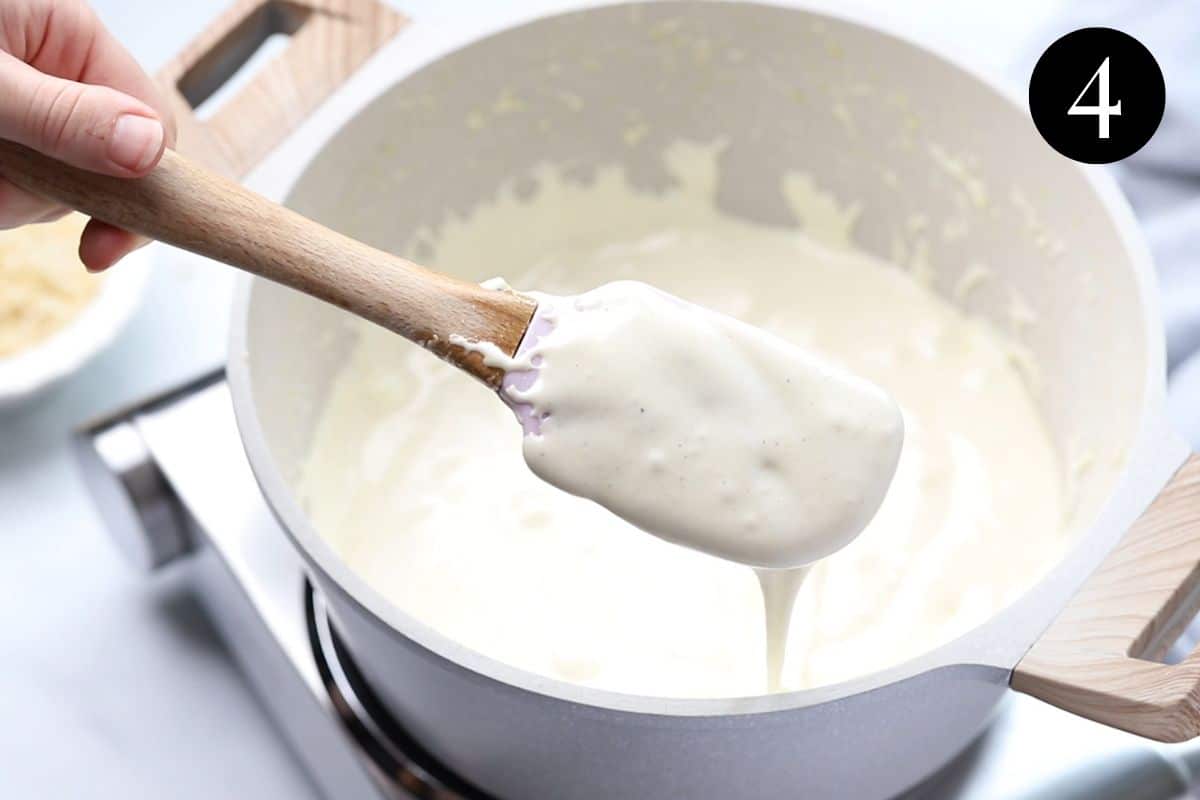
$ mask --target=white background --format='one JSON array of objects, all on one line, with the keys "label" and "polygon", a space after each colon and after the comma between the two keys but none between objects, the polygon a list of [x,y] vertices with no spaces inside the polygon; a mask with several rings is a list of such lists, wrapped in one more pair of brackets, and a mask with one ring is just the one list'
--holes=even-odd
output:
[{"label": "white background", "polygon": [[[127,566],[109,540],[82,489],[65,446],[68,429],[84,419],[192,375],[222,360],[231,282],[228,272],[158,247],[153,287],[139,315],[117,343],[61,390],[27,408],[0,414],[0,798],[285,798],[303,800],[313,796],[296,765],[275,736],[177,575],[142,576]],[[958,0],[874,0],[865,4],[905,15],[911,30],[993,72],[1022,78],[1025,60],[1053,38],[1043,32],[1058,3],[1024,0],[988,4]],[[99,14],[148,70],[157,69],[227,5],[221,0],[94,0]],[[395,3],[419,25],[454,26],[469,15],[477,26],[482,15],[503,19],[517,3],[411,0]],[[555,1],[520,2],[520,17],[533,9],[553,9]]]}]

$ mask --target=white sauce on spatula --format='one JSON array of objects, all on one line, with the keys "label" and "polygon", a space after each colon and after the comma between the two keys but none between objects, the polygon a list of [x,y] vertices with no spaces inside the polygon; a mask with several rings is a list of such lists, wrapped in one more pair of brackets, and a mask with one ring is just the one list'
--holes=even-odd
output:
[{"label": "white sauce on spatula", "polygon": [[531,407],[533,423],[524,440],[524,457],[535,474],[563,490],[595,501],[643,530],[666,540],[745,565],[778,569],[808,565],[839,550],[864,529],[882,502],[899,458],[904,425],[897,404],[879,387],[751,325],[686,302],[635,281],[619,281],[570,298],[539,297],[538,317],[550,330],[519,351],[514,368],[533,376],[532,386],[522,389],[514,372],[502,393],[510,402]]},{"label": "white sauce on spatula", "polygon": [[754,326],[685,302],[637,281],[618,281],[570,298],[539,295],[537,314],[515,359],[501,359],[483,342],[485,354],[508,370],[502,396],[515,406],[525,428],[524,457],[533,472],[554,486],[602,505],[640,529],[670,542],[759,569],[766,621],[768,685],[779,687],[791,609],[809,565],[841,549],[862,531],[880,506],[895,471],[903,437],[903,421],[897,404],[877,386]]}]

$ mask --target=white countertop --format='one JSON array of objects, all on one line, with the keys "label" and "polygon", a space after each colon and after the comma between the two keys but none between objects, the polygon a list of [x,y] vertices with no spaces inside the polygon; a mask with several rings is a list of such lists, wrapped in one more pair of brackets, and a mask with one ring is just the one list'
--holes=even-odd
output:
[{"label": "white countertop", "polygon": [[[194,600],[172,572],[147,578],[131,569],[111,543],[78,479],[66,446],[67,431],[86,418],[193,375],[223,359],[232,273],[161,247],[148,301],[117,343],[59,391],[26,408],[0,414],[0,611],[0,797],[11,798],[286,798],[296,800],[315,795],[260,711]],[[912,0],[911,22],[954,50],[971,44],[977,63],[994,70],[1010,67],[1022,45],[1046,18],[1048,4],[1030,0],[987,5],[945,0]],[[148,69],[158,68],[227,4],[222,0],[167,3],[160,0],[94,0],[98,12]],[[420,25],[447,26],[509,13],[513,4],[408,0],[396,3]],[[560,3],[538,0],[520,8],[552,8]],[[269,175],[255,184],[269,189]]]}]

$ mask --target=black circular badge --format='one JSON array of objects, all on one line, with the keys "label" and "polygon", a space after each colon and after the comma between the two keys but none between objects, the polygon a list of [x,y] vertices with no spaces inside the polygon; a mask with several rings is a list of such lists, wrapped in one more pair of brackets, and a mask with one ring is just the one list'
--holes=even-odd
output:
[{"label": "black circular badge", "polygon": [[1112,163],[1132,155],[1148,142],[1160,123],[1165,108],[1165,86],[1162,72],[1149,50],[1129,34],[1109,28],[1096,27],[1076,30],[1055,41],[1043,54],[1033,70],[1029,86],[1029,105],[1035,125],[1045,140],[1057,151],[1070,159],[1091,164]]}]

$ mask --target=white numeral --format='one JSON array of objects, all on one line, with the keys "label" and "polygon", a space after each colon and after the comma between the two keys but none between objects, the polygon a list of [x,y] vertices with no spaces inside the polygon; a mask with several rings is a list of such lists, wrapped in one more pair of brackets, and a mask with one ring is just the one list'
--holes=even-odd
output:
[{"label": "white numeral", "polygon": [[[1110,104],[1109,73],[1110,67],[1110,61],[1108,57],[1104,60],[1067,111],[1068,115],[1090,115],[1098,117],[1099,139],[1110,139],[1110,116],[1121,116],[1121,100],[1114,104]],[[1092,84],[1098,82],[1098,104],[1093,106],[1084,106],[1079,103]]]}]

